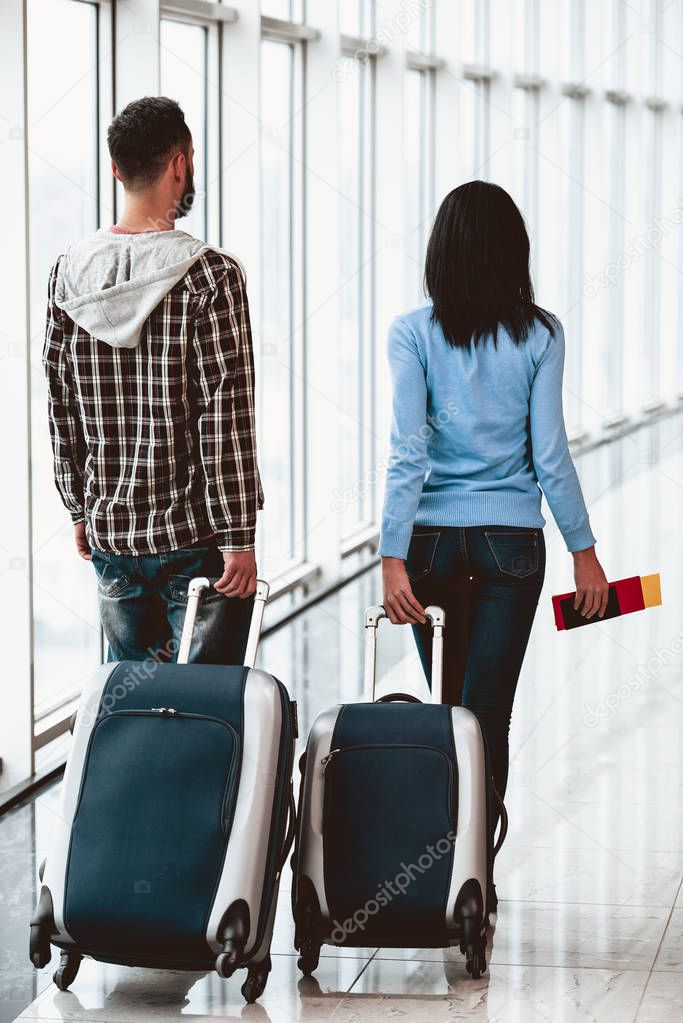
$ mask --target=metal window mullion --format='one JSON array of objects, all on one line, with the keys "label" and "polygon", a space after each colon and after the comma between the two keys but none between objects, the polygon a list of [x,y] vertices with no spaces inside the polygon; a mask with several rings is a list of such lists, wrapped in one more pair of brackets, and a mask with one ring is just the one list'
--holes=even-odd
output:
[{"label": "metal window mullion", "polygon": [[477,39],[476,44],[477,60],[486,66],[489,64],[491,51],[490,12],[490,0],[480,0],[478,7],[479,19],[477,23]]},{"label": "metal window mullion", "polygon": [[206,194],[205,207],[205,236],[206,240],[215,239],[220,244],[222,240],[223,219],[222,214],[222,192],[221,173],[223,144],[222,91],[222,60],[224,23],[205,24],[204,47],[204,129],[205,143],[204,166],[204,186]]},{"label": "metal window mullion", "polygon": [[[108,148],[102,137],[102,126],[110,121],[114,114],[114,73],[113,50],[115,27],[114,21],[115,7],[109,0],[99,0],[96,23],[96,52],[97,60],[96,95],[97,125],[96,138],[98,227],[105,227],[105,218],[110,224],[114,224],[117,218],[116,203],[116,181],[110,168]],[[107,650],[107,645],[103,627],[100,621],[98,633],[99,662],[104,662]],[[35,727],[38,719],[34,717],[34,743],[36,742]],[[108,194],[109,202],[104,199]]]},{"label": "metal window mullion", "polygon": [[306,305],[306,282],[304,241],[307,228],[306,175],[306,137],[305,98],[307,94],[306,75],[306,47],[289,43],[291,55],[289,144],[290,204],[290,362],[292,369],[290,381],[290,447],[293,469],[290,502],[292,537],[292,557],[300,538],[304,548],[295,556],[298,562],[307,558],[307,508],[305,498],[307,483],[306,457],[307,421],[304,387],[307,330],[305,313]]},{"label": "metal window mullion", "polygon": [[[366,288],[365,250],[366,226],[364,213],[366,180],[365,174],[366,128],[365,120],[366,112],[367,66],[360,63],[356,72],[360,75],[359,82],[356,116],[357,148],[358,165],[356,169],[358,186],[357,233],[358,291],[357,314],[358,319],[357,328],[359,339],[356,368],[357,373],[356,392],[359,421],[357,425],[356,454],[358,478],[362,479],[365,471],[366,453],[366,443],[365,428],[366,422],[365,381],[366,347],[365,316]],[[366,497],[364,489],[359,495],[359,520],[363,521],[366,513],[365,502]]]},{"label": "metal window mullion", "polygon": [[[585,153],[585,104],[582,97],[572,100],[569,129],[571,150],[570,211],[570,247],[569,251],[571,290],[570,294],[580,294],[583,277],[584,249],[584,206],[582,181],[584,173]],[[581,405],[579,399],[581,388],[583,365],[583,331],[579,329],[577,342],[574,347],[574,369],[572,379],[573,402],[578,411],[577,422],[572,424],[580,429],[581,421]],[[583,305],[580,303],[578,320],[581,324]]]},{"label": "metal window mullion", "polygon": [[420,128],[418,174],[418,224],[416,228],[418,232],[418,244],[421,252],[424,232],[424,220],[427,201],[428,155],[428,147],[426,143],[429,131],[427,102],[428,74],[425,70],[419,73],[419,106]]},{"label": "metal window mullion", "polygon": [[203,227],[204,240],[208,237],[209,215],[209,198],[208,193],[209,171],[209,155],[212,145],[209,141],[209,90],[208,86],[209,72],[209,33],[207,25],[203,25],[203,80],[203,127],[205,151],[203,155],[203,180],[202,185],[204,194]]},{"label": "metal window mullion", "polygon": [[539,180],[539,124],[540,118],[539,89],[526,90],[525,101],[528,137],[527,155],[528,159],[526,171],[526,204],[531,224],[531,231],[534,247],[535,266],[538,266],[539,253],[538,248],[539,202],[538,204]]},{"label": "metal window mullion", "polygon": [[477,87],[478,128],[477,135],[477,172],[481,174],[484,179],[488,181],[488,171],[486,167],[490,152],[490,114],[489,91],[489,80],[487,79],[479,83]]},{"label": "metal window mullion", "polygon": [[538,70],[540,54],[539,36],[540,30],[540,13],[538,4],[538,0],[526,0],[525,9],[525,63],[526,69],[530,69],[533,74],[537,74]]},{"label": "metal window mullion", "polygon": [[[678,328],[677,332],[679,340],[678,345],[678,378],[676,388],[679,398],[683,398],[683,288],[680,288],[678,294]],[[680,187],[683,188],[683,116],[680,112],[678,116],[679,124],[678,128],[679,136],[678,148],[679,152],[679,161],[678,176]],[[679,265],[683,265],[683,232],[679,230],[678,239]]]},{"label": "metal window mullion", "polygon": [[[307,119],[303,112],[300,130],[301,162],[299,169],[300,181],[300,231],[298,264],[301,335],[299,345],[299,374],[300,422],[299,471],[300,486],[298,494],[298,511],[302,541],[301,560],[308,561],[308,542],[309,507],[306,497],[308,490],[308,467],[307,458],[309,417],[304,384],[308,344],[307,307],[306,237],[308,218],[306,164],[308,140]],[[307,49],[302,45],[299,49],[301,100],[301,110],[303,111],[308,93],[307,76]]]},{"label": "metal window mullion", "polygon": [[[660,292],[661,280],[659,261],[654,250],[647,252],[648,267],[647,273],[649,301],[646,305],[646,321],[643,333],[643,344],[650,357],[650,393],[648,403],[659,398],[661,389],[660,372],[661,359],[660,344],[661,296]],[[651,197],[650,212],[652,220],[659,218],[662,189],[662,114],[660,108],[653,108],[650,115],[652,119],[651,130],[650,165],[650,193]],[[651,340],[647,335],[648,325],[651,330]]]},{"label": "metal window mullion", "polygon": [[296,398],[295,375],[292,371],[295,358],[294,348],[295,304],[296,295],[294,282],[295,252],[294,230],[295,218],[294,208],[295,194],[294,180],[295,166],[293,152],[294,140],[294,128],[293,117],[295,102],[294,96],[295,82],[295,49],[290,45],[289,84],[289,92],[288,155],[288,186],[289,204],[288,223],[289,245],[289,326],[289,353],[290,365],[289,388],[289,438],[290,460],[292,468],[289,498],[290,527],[289,546],[289,558],[293,556],[296,533],[296,494],[298,461],[297,454],[295,413]]},{"label": "metal window mullion", "polygon": [[[626,109],[623,105],[618,105],[613,111],[613,128],[611,161],[612,171],[612,194],[611,205],[613,210],[622,211],[624,207],[625,193],[625,167],[624,158]],[[614,422],[620,419],[623,403],[623,350],[615,345],[609,345],[608,350],[609,369],[608,376],[608,385],[612,388],[607,404],[610,422]],[[615,337],[622,340],[624,336],[624,306],[623,273],[614,284],[611,296],[610,318]],[[624,224],[622,216],[611,213],[611,247],[610,258],[617,262],[624,246]]]},{"label": "metal window mullion", "polygon": [[[375,260],[370,258],[374,252],[376,240],[376,86],[377,63],[373,60],[367,67],[366,126],[366,143],[368,151],[368,176],[365,198],[370,207],[371,215],[366,227],[366,257],[370,261],[365,269],[366,297],[365,325],[368,408],[367,415],[367,447],[369,454],[369,465],[376,465],[377,453],[377,404],[375,400],[377,377],[377,364],[376,307]],[[365,518],[369,521],[375,521],[377,512],[376,503],[376,487],[371,487]]]},{"label": "metal window mullion", "polygon": [[573,0],[570,6],[570,44],[571,48],[570,65],[571,77],[580,82],[584,77],[585,59],[585,0]]},{"label": "metal window mullion", "polygon": [[108,0],[99,0],[97,50],[98,59],[97,92],[98,129],[97,133],[98,147],[98,225],[103,226],[106,218],[113,224],[116,219],[116,181],[111,171],[108,148],[102,132],[103,126],[109,123],[114,114],[114,5]]}]

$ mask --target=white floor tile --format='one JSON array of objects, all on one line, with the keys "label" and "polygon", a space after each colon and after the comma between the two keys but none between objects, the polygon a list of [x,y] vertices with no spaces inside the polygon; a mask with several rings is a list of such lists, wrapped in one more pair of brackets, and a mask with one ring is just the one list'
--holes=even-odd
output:
[{"label": "white floor tile", "polygon": [[666,928],[661,946],[654,967],[655,971],[676,971],[683,974],[683,907],[675,908],[671,914],[671,918]]},{"label": "white floor tile", "polygon": [[683,973],[663,973],[659,972],[651,974],[647,984],[642,1002],[636,1018],[636,1023],[672,1023],[683,1018]]},{"label": "white floor tile", "polygon": [[21,1015],[20,1019],[58,1020],[97,1023],[120,1023],[169,1020],[183,1016],[211,1018],[241,1018],[244,1013],[260,1019],[270,1018],[274,1023],[301,1019],[322,1021],[329,1019],[368,961],[360,959],[322,958],[314,981],[303,979],[297,968],[295,956],[273,956],[273,967],[266,989],[255,1008],[246,1007],[240,991],[246,972],[239,970],[231,980],[223,980],[214,974],[167,972],[108,966],[85,960],[70,992],[60,992],[52,985]]},{"label": "white floor tile", "polygon": [[503,848],[496,866],[496,882],[500,897],[512,900],[613,905],[625,904],[671,906],[681,883],[683,859],[679,853],[624,850],[593,844],[588,848],[533,847],[518,845]]},{"label": "white floor tile", "polygon": [[[669,914],[667,907],[616,907],[546,903],[505,902],[500,903],[496,925],[488,934],[487,958],[492,964],[594,968],[614,970],[649,970],[653,965]],[[459,949],[418,949],[404,950],[381,948],[376,958],[447,961],[460,965],[464,961]]]},{"label": "white floor tile", "polygon": [[472,981],[461,962],[408,962],[376,959],[371,962],[334,1015],[335,1023],[349,1023],[361,1019],[370,1022],[406,1018],[412,1023],[435,1023],[442,1020],[468,1020],[492,1023],[534,1023],[541,1021],[562,1023],[626,1023],[634,1018],[647,978],[646,972],[493,965],[482,980]]}]

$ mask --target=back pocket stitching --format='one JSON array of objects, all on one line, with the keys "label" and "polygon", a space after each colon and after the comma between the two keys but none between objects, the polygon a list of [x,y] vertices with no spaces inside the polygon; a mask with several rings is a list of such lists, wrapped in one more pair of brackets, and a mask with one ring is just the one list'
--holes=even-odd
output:
[{"label": "back pocket stitching", "polygon": [[102,583],[101,579],[98,579],[98,587],[101,595],[106,598],[114,598],[123,591],[126,587],[130,585],[130,580],[127,576],[122,575],[109,587],[105,587]]},{"label": "back pocket stitching", "polygon": [[406,563],[406,570],[409,577],[413,582],[417,581],[431,572],[433,565],[433,563],[441,534],[438,532],[430,532],[428,533],[422,533],[414,534],[414,537],[436,537],[431,556],[428,566],[423,571],[416,575],[412,575],[408,572]]},{"label": "back pocket stitching", "polygon": [[[537,533],[530,531],[519,532],[517,531],[501,531],[494,533],[490,533],[486,530],[484,534],[489,548],[500,572],[515,578],[521,579],[538,572],[539,565]],[[530,537],[533,538],[533,545],[535,552],[535,557],[533,567],[522,573],[508,570],[502,566],[496,553],[494,545],[490,540],[498,536]]]}]

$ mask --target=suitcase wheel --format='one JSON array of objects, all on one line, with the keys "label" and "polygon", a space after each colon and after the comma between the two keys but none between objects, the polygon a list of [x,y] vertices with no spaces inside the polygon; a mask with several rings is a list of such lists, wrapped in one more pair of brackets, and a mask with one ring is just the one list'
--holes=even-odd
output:
[{"label": "suitcase wheel", "polygon": [[304,976],[311,976],[315,971],[319,963],[320,951],[320,946],[309,939],[302,939],[300,946],[300,956],[297,964]]},{"label": "suitcase wheel", "polygon": [[241,988],[242,994],[248,1004],[252,1004],[260,997],[264,990],[267,982],[268,975],[272,966],[270,955],[260,962],[255,964],[248,969],[247,977]]},{"label": "suitcase wheel", "polygon": [[486,969],[486,962],[484,948],[482,947],[476,950],[469,946],[466,952],[466,970],[472,977],[475,980],[479,979]]},{"label": "suitcase wheel", "polygon": [[74,981],[78,972],[82,959],[81,955],[71,952],[62,952],[59,966],[52,977],[55,984],[60,991],[66,991]]},{"label": "suitcase wheel", "polygon": [[482,934],[475,920],[471,919],[464,920],[463,935],[463,940],[460,947],[466,958],[466,970],[476,981],[486,970],[485,950],[486,946],[486,933]]},{"label": "suitcase wheel", "polygon": [[218,954],[215,964],[215,969],[219,976],[225,979],[231,977],[242,961],[246,942],[250,927],[249,907],[244,900],[235,900],[224,914],[218,929],[218,941],[223,945],[222,952]]},{"label": "suitcase wheel", "polygon": [[237,968],[237,956],[231,952],[223,952],[217,956],[215,964],[215,969],[217,973],[221,978],[226,979],[230,978]]},{"label": "suitcase wheel", "polygon": [[42,886],[40,898],[34,914],[30,922],[30,932],[29,951],[30,961],[36,969],[42,969],[50,963],[51,955],[50,940],[54,924],[52,899],[48,887]]}]

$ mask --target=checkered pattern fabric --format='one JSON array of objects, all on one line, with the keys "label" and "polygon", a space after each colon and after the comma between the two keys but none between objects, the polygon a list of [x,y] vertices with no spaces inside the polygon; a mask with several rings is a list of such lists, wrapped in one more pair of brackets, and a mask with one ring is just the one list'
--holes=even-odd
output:
[{"label": "checkered pattern fabric", "polygon": [[54,304],[59,259],[53,268],[49,283],[44,365],[48,382],[50,423],[56,485],[74,523],[84,519],[90,547],[121,554],[148,554],[183,548],[204,538],[213,538],[222,550],[235,551],[253,549],[257,510],[264,504],[257,463],[254,415],[254,377],[250,322],[244,279],[238,264],[222,253],[207,251],[158,305],[149,318],[136,349],[115,348],[90,336]]}]

